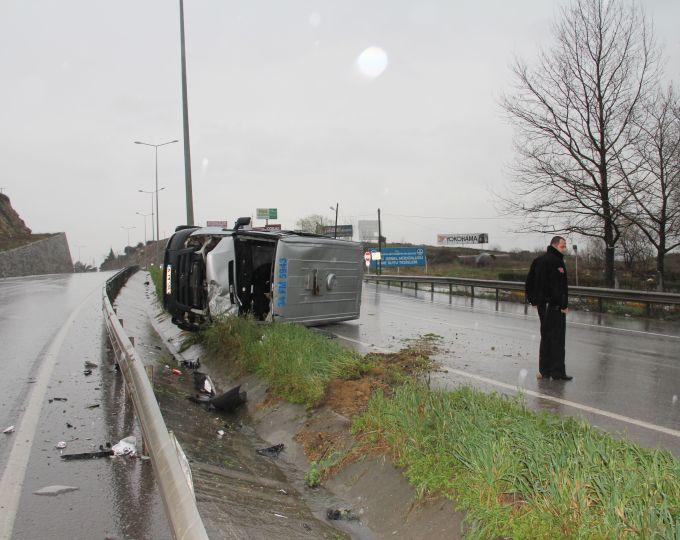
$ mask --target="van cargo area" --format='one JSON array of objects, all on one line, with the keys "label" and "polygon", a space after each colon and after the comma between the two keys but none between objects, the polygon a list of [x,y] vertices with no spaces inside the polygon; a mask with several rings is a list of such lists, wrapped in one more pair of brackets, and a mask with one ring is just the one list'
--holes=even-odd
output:
[{"label": "van cargo area", "polygon": [[194,329],[223,314],[249,315],[260,321],[282,320],[309,325],[319,325],[359,318],[363,272],[363,256],[361,244],[322,236],[286,231],[260,231],[248,229],[233,230],[217,228],[180,227],[170,239],[166,248],[163,271],[163,298],[165,308],[172,314],[173,322],[183,328]]}]

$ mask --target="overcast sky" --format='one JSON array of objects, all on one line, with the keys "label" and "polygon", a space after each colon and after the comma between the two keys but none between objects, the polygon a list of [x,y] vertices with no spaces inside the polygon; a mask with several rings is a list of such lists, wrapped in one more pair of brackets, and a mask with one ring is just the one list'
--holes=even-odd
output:
[{"label": "overcast sky", "polygon": [[[197,223],[254,214],[256,207],[277,207],[283,228],[292,228],[298,218],[315,212],[333,218],[329,205],[340,204],[340,224],[373,218],[381,207],[387,240],[435,244],[436,233],[489,232],[491,244],[507,248],[546,245],[542,237],[514,234],[509,220],[492,219],[496,214],[488,191],[505,185],[504,167],[512,158],[512,133],[499,112],[498,99],[512,81],[508,67],[514,54],[531,60],[539,46],[549,44],[549,27],[561,3],[537,0],[462,2],[431,0],[236,2],[185,0],[190,125],[195,216]],[[182,137],[178,2],[155,0],[3,0],[0,4],[0,185],[33,232],[66,231],[73,256],[98,264],[111,247],[120,252],[126,243],[128,226],[133,244],[144,239],[144,218],[136,214],[151,212],[150,196],[137,191],[154,189],[154,149],[133,144],[134,139],[156,144]],[[159,149],[160,230],[165,237],[186,220],[182,142]],[[666,52],[668,78],[680,83],[680,0],[643,0],[644,7]]]}]

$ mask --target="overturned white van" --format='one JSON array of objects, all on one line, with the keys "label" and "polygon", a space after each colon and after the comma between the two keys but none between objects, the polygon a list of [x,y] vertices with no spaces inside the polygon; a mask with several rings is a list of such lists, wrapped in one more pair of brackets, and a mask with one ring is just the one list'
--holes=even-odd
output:
[{"label": "overturned white van", "polygon": [[235,229],[180,227],[170,239],[166,248],[163,271],[163,292],[164,306],[172,315],[174,323],[187,328],[195,328],[222,314],[250,315],[261,321],[281,320],[295,322],[307,325],[319,325],[359,318],[360,311],[363,269],[363,259],[361,243],[290,231],[262,231],[240,228],[250,220],[241,218]]}]

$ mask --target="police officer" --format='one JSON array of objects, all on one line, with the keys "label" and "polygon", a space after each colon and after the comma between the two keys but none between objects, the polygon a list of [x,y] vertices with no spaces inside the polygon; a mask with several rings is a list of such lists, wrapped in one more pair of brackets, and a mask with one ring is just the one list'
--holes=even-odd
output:
[{"label": "police officer", "polygon": [[535,259],[532,263],[525,285],[526,298],[529,303],[537,308],[540,321],[541,342],[539,352],[539,368],[538,379],[551,377],[555,380],[569,381],[574,378],[566,374],[565,365],[565,349],[566,315],[569,311],[568,304],[568,289],[566,267],[564,263],[564,254],[567,249],[566,240],[560,236],[555,236],[548,247],[546,253]]}]

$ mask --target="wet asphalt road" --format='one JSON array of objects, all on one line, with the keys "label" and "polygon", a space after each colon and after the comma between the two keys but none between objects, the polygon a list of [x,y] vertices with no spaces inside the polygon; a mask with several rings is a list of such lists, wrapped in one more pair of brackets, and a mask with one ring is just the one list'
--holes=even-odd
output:
[{"label": "wet asphalt road", "polygon": [[[124,399],[121,375],[112,369],[101,313],[101,291],[103,283],[111,274],[54,275],[0,280],[0,363],[3,375],[0,379],[0,426],[16,425],[16,433],[0,436],[0,538],[28,539],[113,538],[169,538],[165,514],[155,484],[150,462],[123,458],[65,462],[59,454],[97,450],[99,445],[133,434],[138,435],[131,405]],[[36,489],[55,484],[74,486],[79,490],[52,497],[34,495]],[[89,377],[83,373],[86,359],[99,365]],[[68,446],[62,452],[54,447],[61,440]],[[55,396],[68,401],[54,401]]]},{"label": "wet asphalt road", "polygon": [[571,382],[537,381],[539,326],[535,311],[524,314],[522,305],[501,302],[496,312],[495,302],[436,293],[407,291],[365,283],[360,320],[325,327],[359,350],[397,350],[405,345],[403,340],[427,333],[440,334],[442,351],[436,358],[443,370],[432,378],[438,384],[449,387],[465,384],[506,393],[519,386],[527,391],[527,403],[534,407],[586,418],[592,423],[615,434],[626,433],[631,439],[645,446],[665,448],[680,456],[680,324],[572,311],[568,316],[566,371],[575,377]]}]

